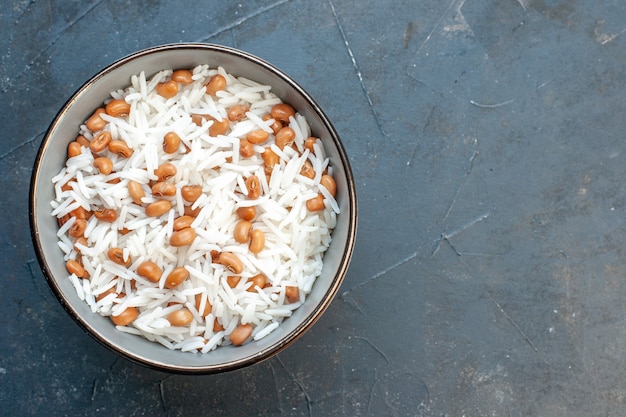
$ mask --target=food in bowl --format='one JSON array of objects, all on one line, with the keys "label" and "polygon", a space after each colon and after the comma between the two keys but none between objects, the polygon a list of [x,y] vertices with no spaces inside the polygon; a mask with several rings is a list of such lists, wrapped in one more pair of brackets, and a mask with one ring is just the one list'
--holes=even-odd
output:
[{"label": "food in bowl", "polygon": [[134,334],[173,349],[205,353],[225,345],[239,345],[266,337],[304,303],[323,267],[322,258],[330,244],[339,211],[333,170],[321,141],[312,136],[307,119],[273,93],[269,86],[229,74],[224,68],[201,65],[188,69],[162,70],[148,80],[143,72],[132,76],[128,88],[114,92],[77,130],[77,138],[68,145],[66,166],[52,179],[55,190],[51,213],[59,219],[58,244],[64,254],[68,275],[79,297],[96,313],[109,317],[119,331]]}]

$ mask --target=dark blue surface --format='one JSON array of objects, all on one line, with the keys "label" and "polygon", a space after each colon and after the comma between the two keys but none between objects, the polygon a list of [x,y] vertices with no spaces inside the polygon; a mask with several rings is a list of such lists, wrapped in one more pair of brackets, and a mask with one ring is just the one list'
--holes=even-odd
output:
[{"label": "dark blue surface", "polygon": [[[144,1],[8,1],[0,12],[0,127],[0,182],[5,195],[0,202],[5,218],[0,236],[3,263],[0,290],[0,407],[5,415],[176,416],[201,415],[240,416],[620,416],[626,407],[626,220],[626,141],[626,3],[618,0],[454,0],[328,1],[172,2]],[[360,220],[355,255],[340,294],[314,328],[287,350],[265,362],[243,370],[216,376],[178,376],[152,371],[120,359],[83,333],[54,299],[37,264],[28,229],[28,185],[36,151],[56,112],[76,89],[103,66],[134,51],[159,43],[203,41],[241,48],[277,65],[305,87],[326,111],[345,143],[357,182]]]}]

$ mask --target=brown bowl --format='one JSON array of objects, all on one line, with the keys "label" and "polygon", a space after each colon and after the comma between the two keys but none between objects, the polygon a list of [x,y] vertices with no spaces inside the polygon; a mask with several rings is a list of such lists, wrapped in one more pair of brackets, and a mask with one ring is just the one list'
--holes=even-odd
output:
[{"label": "brown bowl", "polygon": [[[232,48],[208,44],[168,44],[136,52],[106,67],[84,84],[68,101],[54,119],[41,144],[33,170],[30,193],[30,213],[31,234],[41,268],[51,288],[62,305],[74,320],[89,334],[109,349],[137,363],[161,370],[180,373],[215,373],[239,368],[260,362],[274,355],[294,342],[310,328],[328,307],[338,290],[347,271],[355,242],[357,223],[357,205],[354,180],[347,155],[337,133],[320,107],[299,85],[283,72],[260,58]],[[79,299],[73,286],[67,276],[63,254],[57,246],[57,221],[51,214],[50,202],[55,197],[51,179],[64,166],[67,146],[76,136],[78,127],[109,96],[110,92],[127,86],[131,76],[145,70],[147,78],[160,70],[171,68],[191,68],[200,64],[223,67],[231,74],[244,77],[272,86],[272,91],[306,117],[314,135],[321,138],[334,169],[334,174],[338,190],[337,200],[340,210],[330,247],[324,256],[323,269],[305,303],[268,336],[238,347],[224,346],[206,354],[197,354],[170,350],[146,339],[116,330],[109,319],[92,312],[86,303]]]}]

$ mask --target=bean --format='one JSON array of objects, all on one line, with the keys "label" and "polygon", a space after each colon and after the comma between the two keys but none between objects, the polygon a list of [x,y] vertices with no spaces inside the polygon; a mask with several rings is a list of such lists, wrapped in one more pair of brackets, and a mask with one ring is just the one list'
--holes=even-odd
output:
[{"label": "bean", "polygon": [[83,219],[76,219],[76,220],[73,225],[69,228],[68,233],[71,236],[77,238],[83,236],[83,234],[85,230],[87,225],[87,221]]},{"label": "bean", "polygon": [[181,140],[179,135],[175,132],[169,132],[164,135],[163,144],[163,148],[164,152],[168,154],[172,154],[176,152],[180,146]]},{"label": "bean", "polygon": [[155,169],[154,173],[157,177],[157,181],[161,182],[166,180],[176,175],[178,169],[172,164],[167,162],[160,165]]},{"label": "bean", "polygon": [[248,282],[252,282],[252,285],[246,290],[249,292],[256,292],[256,287],[260,288],[261,289],[265,286],[266,282],[266,276],[262,274],[258,274],[248,279]]},{"label": "bean", "polygon": [[130,233],[131,230],[127,228],[120,228],[122,229],[118,229],[118,233],[121,235],[125,235],[129,233]]},{"label": "bean", "polygon": [[213,331],[216,332],[223,331],[224,329],[224,328],[218,320],[217,317],[214,321],[213,326]]},{"label": "bean", "polygon": [[135,204],[139,205],[143,205],[142,204],[141,198],[145,197],[145,193],[141,185],[137,182],[131,179],[128,183],[128,188],[129,194]]},{"label": "bean", "polygon": [[227,83],[225,77],[219,74],[215,74],[217,75],[212,76],[208,83],[205,85],[206,93],[210,95],[215,96],[217,92],[225,89]]},{"label": "bean", "polygon": [[202,193],[202,187],[198,185],[186,185],[181,188],[181,195],[184,200],[192,203],[194,202],[199,198]]},{"label": "bean", "polygon": [[174,196],[176,193],[176,186],[171,183],[162,181],[156,183],[151,187],[151,191],[154,196]]},{"label": "bean", "polygon": [[157,84],[156,89],[157,94],[167,99],[176,96],[179,90],[178,85],[176,81],[170,79],[165,82]]},{"label": "bean", "polygon": [[223,118],[221,121],[215,120],[217,119],[211,119],[213,120],[213,124],[209,127],[209,135],[213,137],[226,133],[230,126],[230,122],[227,118]]},{"label": "bean", "polygon": [[124,117],[129,115],[131,107],[125,100],[121,99],[114,99],[105,105],[105,110],[108,115],[115,117]]},{"label": "bean", "polygon": [[306,208],[310,211],[312,212],[324,209],[325,208],[323,195],[320,193],[315,197],[309,200],[307,200],[306,204]]},{"label": "bean", "polygon": [[236,213],[241,219],[249,221],[254,219],[256,215],[256,209],[253,205],[249,207],[239,207],[236,211]]},{"label": "bean", "polygon": [[68,146],[67,151],[67,158],[69,159],[76,156],[81,155],[82,151],[81,149],[82,147],[80,143],[76,141],[72,141]]},{"label": "bean", "polygon": [[124,141],[120,140],[111,140],[108,145],[108,149],[113,153],[125,158],[129,158],[134,152]]},{"label": "bean", "polygon": [[137,268],[136,273],[152,282],[158,282],[162,275],[162,271],[160,267],[153,261],[148,260],[141,263]]},{"label": "bean", "polygon": [[190,227],[188,227],[177,231],[173,232],[170,238],[170,245],[175,247],[188,246],[194,241],[196,237],[196,233],[194,229]]},{"label": "bean", "polygon": [[307,137],[309,138],[305,139],[304,146],[304,148],[309,150],[312,153],[314,153],[314,146],[317,140],[317,138],[313,137]]},{"label": "bean", "polygon": [[255,199],[259,198],[261,191],[260,181],[256,175],[252,175],[246,179],[245,183],[248,193],[247,195],[249,199]]},{"label": "bean", "polygon": [[283,125],[279,120],[274,119],[271,115],[272,114],[268,114],[261,118],[265,121],[272,120],[274,120],[272,124],[269,126],[272,130],[274,134],[277,134],[280,129],[282,129]]},{"label": "bean", "polygon": [[77,253],[81,253],[81,249],[78,246],[78,244],[85,246],[88,246],[88,242],[86,238],[83,236],[79,236],[81,237],[76,238],[74,242],[73,248]]},{"label": "bean", "polygon": [[79,143],[82,146],[89,149],[90,141],[82,135],[78,135],[75,141]]},{"label": "bean", "polygon": [[275,137],[275,142],[278,147],[282,150],[286,146],[290,146],[295,139],[295,131],[291,127],[287,126],[279,130]]},{"label": "bean", "polygon": [[97,219],[101,221],[110,223],[114,222],[117,218],[117,214],[115,210],[106,208],[100,208],[94,211],[94,215]]},{"label": "bean", "polygon": [[249,110],[249,107],[245,105],[241,104],[238,104],[231,107],[227,110],[227,116],[230,121],[239,121],[243,120],[246,116],[246,114]]},{"label": "bean", "polygon": [[[212,310],[212,306],[209,301],[205,294],[200,293],[195,295],[195,306],[199,313],[202,317],[206,317],[211,311]],[[207,298],[206,299],[205,306],[203,310],[204,311],[200,311],[200,305],[203,297]]]},{"label": "bean", "polygon": [[244,266],[242,261],[240,260],[238,256],[231,252],[221,252],[219,256],[218,262],[226,267],[227,269],[236,274],[240,274],[243,270]]},{"label": "bean", "polygon": [[245,139],[241,139],[240,142],[239,152],[242,157],[247,158],[251,157],[253,156],[255,152],[252,143]]},{"label": "bean", "polygon": [[316,174],[312,164],[309,160],[306,160],[303,165],[300,171],[300,175],[311,179],[315,178],[315,174]]},{"label": "bean", "polygon": [[86,120],[85,125],[91,132],[95,132],[101,130],[106,126],[107,122],[99,116],[100,114],[105,113],[105,108],[99,108]]},{"label": "bean", "polygon": [[114,324],[118,326],[125,326],[133,322],[138,316],[138,311],[136,307],[127,307],[122,313],[117,316],[111,316],[111,319]]},{"label": "bean", "polygon": [[98,153],[102,151],[107,148],[107,147],[111,141],[112,137],[110,132],[106,131],[103,131],[98,134],[91,140],[89,148],[93,153]]},{"label": "bean", "polygon": [[269,138],[269,133],[266,131],[261,129],[257,129],[248,133],[246,136],[247,141],[253,144],[260,144],[264,142]]},{"label": "bean", "polygon": [[190,84],[194,81],[192,77],[193,75],[192,71],[191,71],[187,69],[179,69],[172,72],[171,79],[179,83],[184,84]]},{"label": "bean", "polygon": [[132,262],[131,258],[124,259],[123,249],[117,247],[113,247],[108,249],[107,253],[107,257],[116,264],[124,266],[128,268]]},{"label": "bean", "polygon": [[323,174],[320,180],[320,184],[324,186],[334,198],[336,195],[337,188],[336,183],[333,177],[327,174]]},{"label": "bean", "polygon": [[252,334],[253,328],[250,323],[240,325],[233,330],[229,336],[231,343],[235,346],[239,346],[243,344],[250,336]]},{"label": "bean", "polygon": [[106,157],[97,157],[96,159],[95,157],[93,164],[96,169],[103,175],[107,175],[111,173],[113,169],[113,165],[112,160]]},{"label": "bean", "polygon": [[116,293],[116,289],[114,285],[113,287],[112,287],[101,293],[96,296],[96,301],[99,301],[103,299],[110,294]]},{"label": "bean", "polygon": [[190,273],[183,267],[176,267],[167,277],[165,283],[165,287],[169,289],[173,289],[180,285],[184,281],[186,280]]},{"label": "bean", "polygon": [[299,288],[296,286],[286,286],[285,289],[285,296],[289,303],[293,303],[299,301],[300,297],[299,296]]},{"label": "bean", "polygon": [[71,274],[75,274],[78,278],[84,278],[85,276],[85,272],[86,272],[83,267],[78,261],[74,260],[68,260],[66,263],[66,267],[67,271]]},{"label": "bean", "polygon": [[235,288],[240,281],[241,280],[241,276],[231,275],[227,277],[226,281],[230,288]]},{"label": "bean", "polygon": [[181,308],[183,309],[176,310],[171,313],[167,316],[167,320],[169,321],[172,326],[188,326],[193,320],[193,316],[191,312],[185,308]]},{"label": "bean", "polygon": [[270,113],[273,118],[280,121],[285,124],[288,124],[290,121],[290,117],[295,117],[295,112],[294,108],[290,105],[285,103],[281,103],[272,107]]},{"label": "bean", "polygon": [[264,168],[266,174],[270,174],[274,168],[275,165],[279,163],[279,157],[276,153],[272,151],[270,147],[266,147],[262,154],[262,158],[264,162],[265,166],[265,170]]},{"label": "bean", "polygon": [[235,226],[233,232],[234,238],[237,242],[242,243],[247,243],[250,239],[250,232],[252,228],[252,223],[246,220],[240,220]]},{"label": "bean", "polygon": [[194,217],[186,215],[185,215],[178,217],[174,220],[173,225],[173,230],[176,231],[182,230],[182,229],[190,227],[194,220]]},{"label": "bean", "polygon": [[185,216],[189,216],[194,218],[197,217],[202,208],[200,207],[192,208],[192,205],[187,205],[185,206],[184,207],[184,214]]},{"label": "bean", "polygon": [[146,206],[145,211],[146,215],[150,217],[159,217],[167,212],[171,209],[171,205],[170,201],[166,200],[158,200],[158,201],[151,203]]},{"label": "bean", "polygon": [[261,230],[257,229],[253,229],[250,233],[250,240],[249,249],[252,253],[257,254],[262,251],[265,245],[265,234]]},{"label": "bean", "polygon": [[70,215],[77,218],[78,219],[84,219],[86,220],[90,218],[93,213],[87,210],[84,207],[80,206],[70,212]]}]

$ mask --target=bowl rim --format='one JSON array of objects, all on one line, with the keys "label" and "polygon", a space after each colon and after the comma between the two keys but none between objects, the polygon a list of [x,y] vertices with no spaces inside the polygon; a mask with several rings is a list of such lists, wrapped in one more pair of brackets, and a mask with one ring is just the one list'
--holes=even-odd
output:
[{"label": "bowl rim", "polygon": [[[133,362],[156,370],[182,374],[211,374],[239,369],[266,360],[282,351],[292,344],[314,325],[331,303],[338,291],[348,270],[355,244],[358,220],[356,190],[356,186],[349,160],[343,144],[336,130],[324,112],[314,99],[295,81],[283,71],[263,59],[242,50],[217,44],[192,42],[190,43],[168,43],[145,48],[122,57],[105,66],[80,86],[63,105],[52,120],[44,135],[36,155],[29,188],[29,222],[32,241],[40,267],[44,276],[56,298],[68,314],[84,331],[109,350]],[[44,255],[43,244],[39,238],[39,228],[37,216],[37,188],[42,161],[56,127],[75,101],[82,95],[97,81],[111,72],[138,58],[167,51],[180,49],[203,50],[210,50],[244,59],[267,70],[283,81],[309,104],[313,112],[320,118],[337,150],[340,162],[343,168],[348,186],[347,195],[347,205],[350,209],[347,230],[347,238],[341,258],[341,262],[320,302],[313,309],[294,329],[276,342],[252,354],[233,361],[199,366],[173,365],[139,355],[108,339],[85,320],[80,315],[65,298]]]}]

